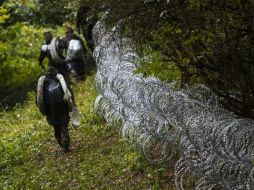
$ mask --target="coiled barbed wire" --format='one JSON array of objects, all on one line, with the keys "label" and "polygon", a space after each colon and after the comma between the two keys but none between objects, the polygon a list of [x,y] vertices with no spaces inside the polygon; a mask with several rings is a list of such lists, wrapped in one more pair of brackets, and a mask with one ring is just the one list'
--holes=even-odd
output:
[{"label": "coiled barbed wire", "polygon": [[130,142],[135,144],[144,154],[151,161],[164,161],[173,157],[177,151],[180,155],[180,159],[175,166],[175,183],[176,189],[184,189],[184,176],[191,174],[200,178],[195,183],[196,190],[222,189],[237,190],[250,190],[254,189],[254,150],[254,121],[249,119],[242,119],[222,108],[219,104],[218,98],[206,87],[201,85],[188,89],[174,90],[173,84],[167,84],[154,77],[143,78],[141,74],[133,74],[133,70],[135,69],[138,62],[138,56],[133,50],[127,39],[120,38],[115,29],[109,32],[98,23],[94,29],[94,38],[96,42],[96,47],[94,53],[98,69],[96,76],[96,86],[100,93],[95,102],[95,108],[98,113],[105,117],[108,123],[112,125],[121,125],[121,135]]}]

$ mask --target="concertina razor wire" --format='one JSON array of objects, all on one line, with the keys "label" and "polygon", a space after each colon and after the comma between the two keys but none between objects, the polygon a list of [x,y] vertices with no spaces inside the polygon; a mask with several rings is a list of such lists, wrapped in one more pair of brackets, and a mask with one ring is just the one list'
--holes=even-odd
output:
[{"label": "concertina razor wire", "polygon": [[122,136],[137,147],[146,157],[149,161],[165,161],[171,159],[177,153],[181,156],[175,165],[175,185],[176,189],[180,190],[184,189],[184,177],[192,175],[196,177],[195,188],[198,190],[221,189],[236,190],[254,190],[254,121],[250,119],[244,119],[240,118],[221,107],[216,96],[206,87],[201,85],[187,89],[174,90],[174,84],[165,83],[154,77],[145,78],[140,74],[132,74],[137,67],[139,58],[133,49],[129,40],[118,35],[116,27],[110,30],[106,30],[101,24],[97,24],[94,29],[93,33],[96,45],[94,52],[94,56],[97,66],[97,72],[95,80],[96,86],[100,94],[96,100],[94,106],[97,113],[103,116],[110,125],[115,126],[120,126]]}]

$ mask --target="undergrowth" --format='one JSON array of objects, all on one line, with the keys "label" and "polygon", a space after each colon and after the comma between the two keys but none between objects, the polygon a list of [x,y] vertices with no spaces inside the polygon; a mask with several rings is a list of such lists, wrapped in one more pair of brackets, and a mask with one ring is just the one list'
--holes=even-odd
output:
[{"label": "undergrowth", "polygon": [[35,105],[35,92],[30,92],[28,100],[23,104],[17,105],[13,110],[0,112],[0,190],[19,189],[29,189],[33,190],[44,189],[116,189],[173,189],[173,164],[159,165],[155,165],[149,164],[139,152],[129,144],[122,140],[119,134],[119,129],[108,126],[105,121],[94,113],[93,104],[96,96],[96,92],[93,85],[93,75],[87,77],[85,81],[74,84],[75,97],[81,113],[81,127],[77,130],[70,128],[71,144],[71,151],[65,155],[61,150],[54,139],[53,128],[48,125],[45,119],[40,113]]}]

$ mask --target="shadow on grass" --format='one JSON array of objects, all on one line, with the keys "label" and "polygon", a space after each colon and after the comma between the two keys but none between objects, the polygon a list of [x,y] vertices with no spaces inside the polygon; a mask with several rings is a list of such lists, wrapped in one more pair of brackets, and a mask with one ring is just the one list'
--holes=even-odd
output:
[{"label": "shadow on grass", "polygon": [[15,86],[8,89],[4,89],[0,88],[1,93],[0,94],[0,111],[6,110],[4,111],[10,111],[18,104],[22,104],[27,100],[28,96],[28,92],[34,91],[35,92],[36,92],[37,78],[36,79],[36,80],[29,82],[29,83],[22,86]]}]

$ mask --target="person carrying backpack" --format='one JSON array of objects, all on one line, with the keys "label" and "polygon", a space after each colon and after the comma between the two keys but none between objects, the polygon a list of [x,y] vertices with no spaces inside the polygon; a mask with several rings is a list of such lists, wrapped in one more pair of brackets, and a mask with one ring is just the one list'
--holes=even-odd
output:
[{"label": "person carrying backpack", "polygon": [[84,44],[82,39],[77,35],[76,35],[71,27],[67,27],[66,31],[66,35],[61,41],[62,44],[60,45],[63,46],[65,48],[66,52],[66,56],[65,60],[69,65],[70,63],[71,69],[72,71],[77,78],[77,79],[81,80],[84,78],[85,70],[85,56],[87,52]]},{"label": "person carrying backpack", "polygon": [[39,64],[44,70],[45,66],[42,63],[45,58],[49,59],[48,60],[48,66],[54,68],[59,75],[60,73],[63,77],[67,87],[69,90],[71,94],[73,104],[71,120],[72,125],[74,128],[78,128],[80,126],[79,113],[76,103],[75,104],[74,94],[70,86],[69,71],[70,70],[67,63],[66,62],[64,57],[62,54],[63,49],[62,44],[62,40],[59,38],[53,38],[53,36],[51,32],[48,31],[43,33],[45,42],[43,43],[41,47],[41,51],[39,57]]}]

